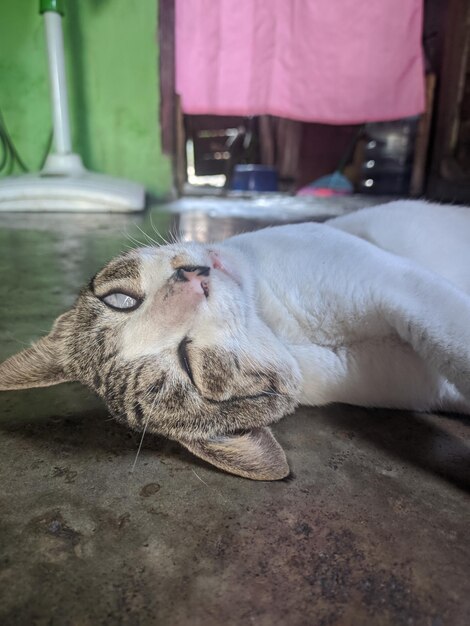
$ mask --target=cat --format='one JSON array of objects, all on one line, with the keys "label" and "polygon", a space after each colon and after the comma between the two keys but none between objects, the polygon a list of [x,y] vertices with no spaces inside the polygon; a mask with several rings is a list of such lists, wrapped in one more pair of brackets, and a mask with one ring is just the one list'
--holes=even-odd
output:
[{"label": "cat", "polygon": [[81,381],[103,398],[113,416],[133,428],[157,433],[177,441],[199,457],[228,472],[256,480],[279,480],[289,475],[288,459],[268,427],[293,411],[300,404],[320,406],[335,402],[374,407],[470,413],[470,209],[429,204],[421,201],[400,201],[362,210],[320,224],[312,223],[278,226],[236,236],[215,244],[183,243],[134,249],[110,261],[81,291],[74,306],[56,320],[50,334],[0,365],[0,390],[48,386],[69,381]]}]

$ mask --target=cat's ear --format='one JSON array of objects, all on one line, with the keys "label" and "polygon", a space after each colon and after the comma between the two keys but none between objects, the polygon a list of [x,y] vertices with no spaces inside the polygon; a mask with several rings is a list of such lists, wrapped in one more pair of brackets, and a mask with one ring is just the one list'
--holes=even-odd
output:
[{"label": "cat's ear", "polygon": [[67,356],[64,335],[67,328],[73,321],[73,311],[68,311],[59,317],[55,322],[50,334],[40,339],[28,348],[17,354],[12,356],[0,364],[0,391],[32,388],[49,386],[72,380],[66,373]]},{"label": "cat's ear", "polygon": [[227,472],[255,480],[268,481],[279,480],[288,476],[290,472],[285,453],[268,428],[262,426],[240,434],[227,435],[215,438],[181,443],[197,456]]}]

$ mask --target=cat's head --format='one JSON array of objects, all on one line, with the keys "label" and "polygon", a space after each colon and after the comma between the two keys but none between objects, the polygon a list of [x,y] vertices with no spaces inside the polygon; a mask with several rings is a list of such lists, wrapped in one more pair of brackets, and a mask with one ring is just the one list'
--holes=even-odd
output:
[{"label": "cat's head", "polygon": [[56,319],[50,334],[0,365],[0,390],[47,386],[69,381],[80,381],[101,396],[116,419],[140,431],[147,424],[147,430],[178,441],[198,456],[227,471],[259,480],[282,479],[289,471],[284,453],[267,426],[293,410],[299,382],[298,368],[293,358],[257,314],[253,274],[247,261],[238,251],[222,246],[218,248],[193,244],[174,244],[169,246],[136,249],[113,260],[100,271],[81,292],[73,308]]}]

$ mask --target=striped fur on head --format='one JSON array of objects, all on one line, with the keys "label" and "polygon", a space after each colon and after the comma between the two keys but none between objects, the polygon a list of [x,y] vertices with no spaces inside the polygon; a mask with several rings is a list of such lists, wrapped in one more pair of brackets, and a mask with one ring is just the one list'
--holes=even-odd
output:
[{"label": "striped fur on head", "polygon": [[[288,469],[283,452],[266,427],[294,409],[299,375],[293,359],[258,316],[253,301],[254,284],[245,260],[234,252],[195,244],[174,244],[157,248],[141,248],[114,259],[82,290],[73,308],[58,318],[50,334],[0,365],[0,390],[43,386],[69,381],[80,381],[101,396],[116,419],[140,431],[146,423],[148,430],[181,442],[199,456],[228,471],[252,478],[271,479],[285,477]],[[123,294],[136,304],[128,309],[117,309],[109,295]]]}]

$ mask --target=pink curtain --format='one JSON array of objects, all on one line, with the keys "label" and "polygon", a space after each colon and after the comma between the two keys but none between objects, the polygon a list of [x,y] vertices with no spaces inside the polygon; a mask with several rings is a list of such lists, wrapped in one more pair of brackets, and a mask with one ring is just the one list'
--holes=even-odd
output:
[{"label": "pink curtain", "polygon": [[424,72],[421,46],[422,0],[176,0],[176,88],[181,98],[183,111],[189,114],[250,115],[269,114],[297,120],[338,124],[349,124],[396,119],[420,113],[424,108]]}]

